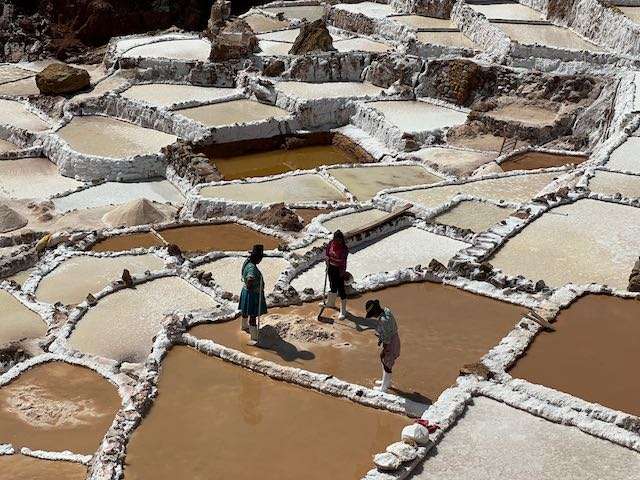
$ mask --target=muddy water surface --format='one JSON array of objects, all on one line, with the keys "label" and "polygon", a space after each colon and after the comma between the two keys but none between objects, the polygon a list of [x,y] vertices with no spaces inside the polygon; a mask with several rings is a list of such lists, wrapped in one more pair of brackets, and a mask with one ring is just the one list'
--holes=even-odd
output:
[{"label": "muddy water surface", "polygon": [[526,152],[510,158],[506,161],[501,163],[500,166],[504,171],[523,170],[531,170],[543,168],[559,167],[568,164],[573,164],[577,165],[583,163],[588,158],[585,156],[573,156],[552,154],[543,152]]},{"label": "muddy water surface", "polygon": [[[427,403],[435,401],[441,392],[453,383],[463,365],[476,361],[503,338],[525,313],[523,308],[460,291],[454,288],[428,283],[420,283],[390,288],[350,300],[349,309],[354,315],[347,321],[334,320],[330,312],[325,313],[327,323],[333,321],[334,337],[329,343],[315,344],[284,338],[263,349],[247,346],[247,336],[239,331],[239,320],[222,324],[203,325],[193,328],[190,333],[197,337],[211,339],[217,342],[281,364],[334,375],[344,380],[369,386],[381,375],[377,343],[372,321],[363,319],[365,301],[376,297],[392,309],[397,320],[401,338],[402,352],[394,370],[394,382],[396,393]],[[318,326],[316,318],[319,311],[316,302],[298,307],[270,310],[270,314],[283,316],[284,320],[296,321],[301,318]]]},{"label": "muddy water surface", "polygon": [[86,468],[81,464],[69,462],[42,460],[22,455],[11,455],[9,456],[0,456],[0,480],[16,480],[20,479],[29,480],[84,480],[87,473]]},{"label": "muddy water surface", "polygon": [[52,362],[37,366],[25,372],[12,382],[0,389],[0,429],[4,441],[12,444],[16,447],[27,447],[31,449],[58,451],[69,450],[75,453],[92,454],[99,445],[121,403],[120,398],[115,387],[96,373],[88,369],[59,362]]},{"label": "muddy water surface", "polygon": [[212,160],[225,179],[230,180],[273,175],[296,170],[305,170],[314,169],[323,165],[333,165],[347,163],[356,163],[357,159],[349,155],[339,148],[331,145],[313,146],[287,150],[278,150],[224,158],[216,158]]},{"label": "muddy water surface", "polygon": [[177,244],[183,252],[230,251],[249,251],[254,244],[263,244],[266,250],[277,248],[280,240],[253,230],[240,224],[228,223],[227,224],[205,225],[174,228],[161,231],[161,236],[169,243]]},{"label": "muddy water surface", "polygon": [[136,248],[149,248],[155,246],[161,246],[164,244],[154,235],[147,232],[139,233],[120,235],[108,238],[95,244],[91,248],[92,251],[101,252],[106,252],[125,251]]},{"label": "muddy water surface", "polygon": [[134,434],[128,448],[125,471],[125,480],[190,478],[199,480],[226,478],[241,480],[323,479],[350,480],[362,477],[371,467],[371,456],[397,440],[400,430],[410,422],[404,417],[373,409],[268,378],[184,347],[175,347],[164,360],[159,385],[159,395],[150,413]]},{"label": "muddy water surface", "polygon": [[582,298],[565,310],[561,311],[555,325],[558,331],[539,334],[526,353],[510,372],[512,376],[550,387],[611,408],[640,416],[640,384],[637,380],[637,366],[640,359],[640,301],[600,295],[589,295]]}]

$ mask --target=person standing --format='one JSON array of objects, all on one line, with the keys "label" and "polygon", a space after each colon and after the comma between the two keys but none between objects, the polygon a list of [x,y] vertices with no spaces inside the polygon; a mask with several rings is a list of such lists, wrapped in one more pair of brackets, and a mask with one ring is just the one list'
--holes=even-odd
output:
[{"label": "person standing", "polygon": [[258,342],[259,336],[257,317],[267,313],[266,301],[264,293],[264,283],[262,275],[258,267],[264,256],[264,245],[257,244],[253,246],[252,250],[248,259],[243,263],[241,275],[243,286],[240,296],[239,306],[242,316],[242,331],[249,331],[252,342]]},{"label": "person standing", "polygon": [[377,380],[374,389],[385,392],[390,388],[392,379],[392,370],[396,360],[400,356],[401,344],[396,321],[394,316],[389,308],[382,308],[378,299],[367,301],[365,305],[366,314],[366,318],[379,320],[376,326],[378,340],[378,346],[383,346],[379,356],[382,364],[383,372],[382,380]]},{"label": "person standing", "polygon": [[339,318],[344,320],[347,315],[347,300],[345,288],[345,278],[347,271],[347,259],[349,252],[344,235],[340,230],[336,230],[332,239],[327,246],[325,250],[327,267],[327,273],[330,286],[330,290],[326,300],[326,305],[335,309],[336,297],[340,297],[341,301],[341,306]]}]

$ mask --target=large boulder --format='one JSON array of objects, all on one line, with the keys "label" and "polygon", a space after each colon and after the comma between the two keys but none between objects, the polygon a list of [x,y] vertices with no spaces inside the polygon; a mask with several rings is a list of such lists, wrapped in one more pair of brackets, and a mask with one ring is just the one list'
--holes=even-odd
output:
[{"label": "large boulder", "polygon": [[238,18],[231,21],[227,22],[217,35],[210,35],[211,44],[210,61],[215,62],[223,62],[229,60],[238,60],[259,51],[258,39],[253,31],[246,21]]},{"label": "large boulder", "polygon": [[41,93],[48,95],[58,95],[74,93],[85,89],[90,86],[90,78],[89,73],[85,70],[60,63],[56,63],[50,65],[36,75],[36,83]]},{"label": "large boulder", "polygon": [[313,22],[303,24],[300,30],[300,33],[296,39],[289,53],[293,55],[301,55],[312,52],[322,52],[335,51],[332,38],[323,19],[319,19]]}]

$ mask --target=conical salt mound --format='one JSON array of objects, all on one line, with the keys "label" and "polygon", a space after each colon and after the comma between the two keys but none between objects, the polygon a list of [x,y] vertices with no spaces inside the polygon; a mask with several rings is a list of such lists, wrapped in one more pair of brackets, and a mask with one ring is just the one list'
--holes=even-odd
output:
[{"label": "conical salt mound", "polygon": [[122,205],[107,213],[102,217],[102,221],[111,227],[132,226],[161,223],[165,222],[171,219],[171,208],[158,204],[156,204],[144,198],[138,199]]},{"label": "conical salt mound", "polygon": [[6,204],[0,204],[0,233],[5,233],[13,231],[21,228],[27,225],[28,221],[24,216],[12,209]]}]

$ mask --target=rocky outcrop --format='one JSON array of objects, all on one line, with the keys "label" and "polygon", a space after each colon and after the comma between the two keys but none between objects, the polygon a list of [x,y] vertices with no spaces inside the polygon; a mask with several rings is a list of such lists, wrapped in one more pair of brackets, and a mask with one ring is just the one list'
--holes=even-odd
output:
[{"label": "rocky outcrop", "polygon": [[451,11],[457,0],[392,0],[388,3],[394,10],[400,13],[406,13],[446,19],[450,17]]},{"label": "rocky outcrop", "polygon": [[210,61],[215,62],[221,62],[241,59],[259,51],[258,40],[255,34],[247,22],[241,19],[236,19],[227,22],[216,32],[215,30],[210,32],[209,37],[211,44]]},{"label": "rocky outcrop", "polygon": [[628,291],[633,292],[640,292],[640,257],[635,263],[629,278]]},{"label": "rocky outcrop", "polygon": [[279,203],[270,206],[265,210],[256,215],[252,220],[263,225],[280,228],[286,231],[291,231],[298,232],[302,230],[304,226],[299,216],[292,210],[286,207],[284,203]]},{"label": "rocky outcrop", "polygon": [[90,78],[89,74],[86,70],[59,63],[55,63],[48,66],[36,75],[36,83],[41,93],[47,95],[61,95],[73,93],[86,89],[90,86]]},{"label": "rocky outcrop", "polygon": [[333,46],[333,40],[324,20],[320,19],[313,22],[308,22],[302,25],[300,32],[289,52],[291,55],[301,55],[313,52],[328,52],[337,50]]},{"label": "rocky outcrop", "polygon": [[168,166],[171,167],[178,176],[187,181],[193,186],[198,184],[219,181],[222,177],[214,165],[210,163],[208,157],[201,153],[195,153],[191,146],[181,141],[175,143],[164,148],[162,153],[167,157]]}]

